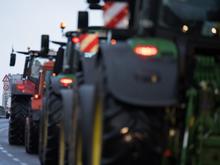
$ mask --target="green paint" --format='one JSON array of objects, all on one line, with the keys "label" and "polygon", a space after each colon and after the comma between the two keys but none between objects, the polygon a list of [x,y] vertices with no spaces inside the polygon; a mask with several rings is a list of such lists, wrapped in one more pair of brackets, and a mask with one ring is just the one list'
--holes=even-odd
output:
[{"label": "green paint", "polygon": [[[186,129],[189,133],[189,136],[187,146],[182,148],[181,165],[187,165],[190,161],[194,165],[220,165],[220,107],[219,103],[220,103],[219,95],[215,95],[215,90],[220,88],[220,65],[216,62],[214,57],[207,56],[201,55],[196,55],[196,63],[194,73],[194,84],[197,84],[193,91],[189,90],[188,94],[188,105],[187,110],[186,121],[185,125]],[[190,125],[190,119],[193,118],[195,119],[194,125]],[[195,92],[197,94],[195,97]],[[192,99],[194,95],[194,100]]]},{"label": "green paint", "polygon": [[62,74],[64,73],[60,74],[56,76],[58,79],[65,78],[65,77],[68,78],[75,79],[75,75],[73,74]]},{"label": "green paint", "polygon": [[[57,80],[60,80],[62,78],[69,78],[75,80],[76,79],[74,74],[66,74],[62,73],[56,76]],[[73,81],[73,85],[74,83],[76,81]]]},{"label": "green paint", "polygon": [[172,56],[176,58],[177,58],[178,54],[178,51],[176,46],[175,43],[170,40],[159,38],[134,38],[129,41],[129,42],[133,50],[137,45],[149,45],[156,46],[158,49],[158,53],[156,57],[167,56]]}]

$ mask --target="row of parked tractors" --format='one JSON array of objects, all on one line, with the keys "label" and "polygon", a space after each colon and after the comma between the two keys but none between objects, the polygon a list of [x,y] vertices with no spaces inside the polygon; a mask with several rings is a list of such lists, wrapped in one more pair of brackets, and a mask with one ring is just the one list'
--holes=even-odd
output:
[{"label": "row of parked tractors", "polygon": [[[220,95],[219,91],[220,83],[220,50],[219,29],[217,25],[220,21],[219,14],[220,6],[218,2],[214,0],[205,1],[193,0],[189,1],[171,0],[119,0],[112,1],[87,0],[90,9],[103,10],[105,27],[88,27],[88,12],[82,10],[78,15],[78,30],[66,32],[67,42],[50,41],[48,35],[42,35],[41,51],[16,52],[26,55],[23,78],[15,83],[12,90],[11,115],[9,125],[9,144],[14,145],[25,144],[26,152],[31,153],[38,153],[42,165],[159,165],[220,165]],[[15,63],[16,53],[12,51],[10,64],[12,67]],[[49,42],[59,46],[57,51],[50,51]]]}]

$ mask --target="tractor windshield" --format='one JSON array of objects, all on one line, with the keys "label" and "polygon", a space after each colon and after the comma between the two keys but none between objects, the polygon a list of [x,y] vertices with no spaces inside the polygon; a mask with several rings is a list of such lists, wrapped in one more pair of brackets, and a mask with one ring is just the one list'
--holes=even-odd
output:
[{"label": "tractor windshield", "polygon": [[162,3],[160,19],[160,25],[170,28],[178,30],[178,29],[183,31],[184,32],[193,32],[197,31],[198,33],[198,29],[201,29],[201,34],[205,35],[209,35],[209,32],[215,34],[217,33],[219,29],[220,17],[220,1],[218,0],[162,0]]},{"label": "tractor windshield", "polygon": [[51,70],[47,70],[45,74],[45,83],[48,84],[50,83],[50,77],[51,77],[53,72]]},{"label": "tractor windshield", "polygon": [[36,81],[39,79],[39,72],[41,71],[43,63],[48,60],[46,59],[38,58],[34,58],[31,68],[31,78]]}]

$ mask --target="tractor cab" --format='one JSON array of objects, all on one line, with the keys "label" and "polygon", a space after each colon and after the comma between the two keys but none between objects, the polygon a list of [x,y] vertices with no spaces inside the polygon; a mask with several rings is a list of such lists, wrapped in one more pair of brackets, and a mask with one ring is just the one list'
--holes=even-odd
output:
[{"label": "tractor cab", "polygon": [[31,50],[27,52],[22,52],[18,51],[17,53],[26,55],[24,68],[23,75],[23,79],[18,82],[17,83],[16,88],[18,91],[19,92],[28,94],[33,95],[35,91],[36,86],[39,82],[39,73],[40,73],[43,66],[43,63],[49,60],[49,61],[54,59],[56,55],[56,52],[52,51],[49,52],[48,55],[41,55],[40,51],[33,51]]},{"label": "tractor cab", "polygon": [[[87,80],[82,81],[91,82],[92,80],[92,75],[89,75],[88,72],[92,72],[93,66],[94,57],[97,53],[99,48],[99,41],[103,42],[107,42],[108,34],[107,30],[103,29],[102,27],[92,26],[88,27],[88,12],[84,11],[80,11],[78,14],[78,31],[69,31],[64,34],[67,40],[66,43],[62,42],[53,41],[51,42],[60,46],[57,57],[55,61],[54,72],[57,76],[55,78],[54,82],[61,82],[63,78],[71,84],[64,86],[68,87],[72,87],[73,83],[77,76],[80,83],[83,77]],[[62,83],[59,84],[63,87]]]},{"label": "tractor cab", "polygon": [[[33,95],[35,91],[36,86],[39,82],[39,73],[42,67],[43,62],[47,61],[48,60],[52,60],[55,58],[56,54],[56,52],[52,51],[49,50],[48,46],[49,40],[49,36],[45,35],[42,35],[41,48],[41,50],[39,51],[33,50],[29,50],[26,52],[21,51],[17,51],[18,54],[22,54],[26,56],[25,59],[23,74],[22,79],[17,81],[16,83],[12,85],[13,91],[12,89],[12,93],[17,94],[22,94]],[[14,66],[16,61],[16,55],[14,52],[14,50],[12,50],[10,62],[10,66]]]},{"label": "tractor cab", "polygon": [[135,1],[129,0],[88,0],[89,8],[95,10],[103,10],[103,19],[105,28],[111,30],[113,35],[112,36],[114,39],[114,35],[118,32],[125,37],[133,37],[137,36],[141,37],[150,36],[161,36],[169,38],[172,38],[172,36],[176,36],[186,35],[191,38],[197,37],[209,37],[216,38],[219,34],[219,15],[218,17],[220,3],[216,0],[207,1],[202,1],[195,0],[191,1],[171,0],[139,0]]},{"label": "tractor cab", "polygon": [[[43,68],[42,63],[49,60],[49,61],[53,60],[57,52],[53,52],[49,51],[49,36],[47,35],[42,35],[41,42],[41,51],[29,50],[26,52],[18,52],[16,53],[22,54],[26,56],[25,60],[24,69],[23,75],[21,79],[16,81],[12,83],[11,98],[11,116],[9,126],[9,130],[8,135],[9,139],[9,144],[14,145],[20,144],[24,144],[24,142],[26,147],[27,145],[27,153],[31,151],[27,144],[28,142],[24,139],[28,139],[26,137],[25,130],[27,122],[29,122],[28,117],[30,115],[31,105],[31,97],[37,92],[37,88],[40,78],[39,80],[39,75],[41,72],[42,66]],[[14,66],[15,64],[16,59],[16,55],[12,49],[10,64],[10,66]]]},{"label": "tractor cab", "polygon": [[217,25],[220,19],[218,15],[219,11],[219,7],[220,5],[218,1],[214,0],[206,1],[202,1],[202,2],[197,0],[191,1],[185,1],[183,2],[179,0],[169,0],[167,1],[163,0],[160,9],[161,15],[159,18],[159,26],[168,28],[172,29],[177,32],[182,32],[188,34],[192,36],[205,36],[203,37],[211,36],[215,36],[218,34],[219,28]]}]

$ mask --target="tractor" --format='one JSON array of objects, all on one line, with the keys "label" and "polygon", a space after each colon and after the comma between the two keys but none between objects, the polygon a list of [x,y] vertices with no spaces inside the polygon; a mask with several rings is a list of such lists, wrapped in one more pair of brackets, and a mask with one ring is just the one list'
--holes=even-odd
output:
[{"label": "tractor", "polygon": [[[100,47],[96,57],[96,63],[94,75],[96,81],[91,84],[80,85],[78,90],[73,90],[74,99],[65,110],[67,114],[64,121],[70,126],[68,130],[68,142],[69,148],[67,164],[100,165],[131,165],[135,164],[168,165],[174,165],[178,164],[185,165],[215,165],[219,164],[219,65],[219,25],[220,19],[219,15],[220,5],[217,0],[203,1],[194,0],[190,1],[170,0],[138,0],[134,1],[116,0],[106,0],[102,3],[98,0],[88,0],[90,9],[103,9],[105,25],[114,40],[114,44],[100,43]],[[116,34],[122,34],[118,38]],[[71,101],[66,101],[66,105]]]},{"label": "tractor", "polygon": [[[63,120],[67,119],[65,116],[71,117],[72,113],[69,109],[72,105],[72,98],[74,100],[73,91],[78,90],[79,85],[86,83],[93,83],[94,81],[93,73],[95,56],[98,49],[98,43],[99,39],[106,41],[107,37],[107,33],[99,27],[88,27],[88,13],[81,10],[78,14],[78,31],[71,31],[66,33],[67,43],[53,41],[54,44],[58,44],[62,50],[62,55],[56,57],[60,59],[55,61],[54,72],[57,76],[52,77],[45,104],[46,109],[43,109],[41,120],[41,124],[42,128],[40,132],[41,133],[40,138],[40,153],[39,153],[41,164],[62,164],[67,163],[68,159],[68,154],[67,154],[69,150],[68,146],[68,125],[72,124]],[[87,38],[93,39],[92,46],[88,45]],[[65,50],[63,49],[65,46]]]},{"label": "tractor", "polygon": [[[27,52],[18,52],[26,55],[24,67],[24,71],[22,77],[22,79],[18,80],[17,80],[12,84],[11,97],[11,111],[10,109],[11,114],[10,116],[8,138],[9,144],[14,145],[23,145],[25,140],[25,119],[28,113],[29,109],[31,105],[31,98],[35,92],[35,88],[38,83],[37,80],[36,74],[37,70],[35,70],[35,73],[32,73],[32,68],[35,57],[39,54],[39,51],[34,51],[30,50]],[[48,46],[47,42],[49,39],[47,35],[42,35],[41,49],[40,54],[43,54],[48,52]],[[16,54],[12,50],[10,62],[10,66],[14,66],[15,64],[16,58]]]},{"label": "tractor", "polygon": [[53,56],[50,52],[47,56],[35,58],[35,61],[37,61],[41,63],[40,65],[41,67],[39,72],[37,73],[38,77],[38,84],[34,87],[36,87],[34,95],[31,98],[31,108],[29,108],[28,113],[26,117],[25,130],[25,144],[26,152],[29,153],[37,153],[38,151],[39,137],[39,128],[40,112],[42,109],[43,101],[45,92],[48,84],[49,84],[49,80],[52,75],[54,62],[53,60],[56,56],[56,52],[53,52]]},{"label": "tractor", "polygon": [[[74,87],[72,88],[61,89],[60,91],[62,100],[62,114],[60,122],[59,144],[58,148],[59,150],[59,154],[58,161],[59,165],[69,164],[69,160],[73,161],[74,157],[72,156],[75,151],[74,145],[68,145],[74,141],[69,141],[69,139],[75,138],[76,132],[72,134],[71,132],[76,123],[74,119],[78,116],[75,110],[76,107],[82,104],[86,105],[90,105],[91,101],[87,100],[87,95],[91,95],[91,88],[87,88],[89,84],[94,84],[96,80],[94,75],[95,71],[95,65],[97,53],[99,49],[99,43],[109,43],[114,44],[114,40],[111,40],[111,33],[103,27],[99,26],[88,26],[88,11],[80,11],[78,14],[78,29],[79,42],[75,49],[66,49],[66,53],[75,53],[74,60],[72,65],[73,69],[73,75],[75,76],[75,80]],[[90,111],[87,115],[87,113],[83,114],[86,115],[88,120],[92,120],[94,115]],[[90,150],[89,146],[84,150]],[[93,156],[93,152],[89,155]],[[79,100],[79,96],[82,97]],[[85,161],[90,161],[89,159]]]},{"label": "tractor", "polygon": [[[63,42],[52,41],[52,43],[56,44],[60,46],[57,53],[57,56],[55,60],[53,72],[53,76],[49,78],[47,87],[45,93],[45,97],[43,103],[43,108],[41,112],[40,119],[39,145],[39,158],[42,165],[51,164],[58,164],[59,152],[59,141],[60,123],[62,116],[62,106],[63,108],[61,90],[66,89],[73,88],[75,81],[75,77],[73,73],[73,68],[74,70],[73,64],[74,58],[74,50],[78,42],[78,36],[77,32],[66,32],[66,36],[68,39],[67,43]],[[73,51],[64,51],[68,49]]]}]

